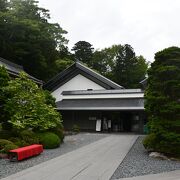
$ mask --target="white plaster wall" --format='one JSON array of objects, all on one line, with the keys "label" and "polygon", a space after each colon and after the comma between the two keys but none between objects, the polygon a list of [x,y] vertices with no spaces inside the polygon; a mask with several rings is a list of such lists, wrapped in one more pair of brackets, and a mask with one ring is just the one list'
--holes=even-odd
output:
[{"label": "white plaster wall", "polygon": [[64,91],[82,90],[92,89],[95,90],[101,90],[106,89],[101,86],[97,84],[89,79],[85,77],[80,74],[79,74],[64,84],[60,87],[56,89],[56,90],[52,92],[53,97],[57,98],[56,99],[56,101],[58,101],[62,100],[62,95],[60,94]]}]

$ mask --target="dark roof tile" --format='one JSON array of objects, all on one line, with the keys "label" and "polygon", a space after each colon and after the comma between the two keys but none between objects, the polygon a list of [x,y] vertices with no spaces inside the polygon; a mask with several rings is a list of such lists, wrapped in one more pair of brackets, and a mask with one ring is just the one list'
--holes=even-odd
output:
[{"label": "dark roof tile", "polygon": [[[18,76],[21,71],[24,71],[23,66],[19,65],[16,64],[5,59],[0,57],[0,65],[4,66],[7,70],[9,74],[13,75],[14,76]],[[29,78],[33,80],[34,81],[39,84],[43,84],[43,81],[40,80],[32,76],[27,73]]]}]

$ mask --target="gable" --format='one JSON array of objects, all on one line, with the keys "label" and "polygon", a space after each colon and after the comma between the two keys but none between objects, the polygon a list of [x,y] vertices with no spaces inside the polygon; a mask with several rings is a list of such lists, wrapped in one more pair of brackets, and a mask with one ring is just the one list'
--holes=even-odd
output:
[{"label": "gable", "polygon": [[54,91],[52,93],[53,97],[57,98],[56,99],[56,101],[58,101],[62,99],[62,94],[60,94],[64,91],[68,91],[81,90],[86,90],[90,89],[97,90],[104,90],[105,88],[103,87],[91,80],[81,74],[77,74],[76,76],[72,78],[64,84],[58,88]]},{"label": "gable", "polygon": [[[62,86],[73,78],[80,74],[81,75],[85,77],[86,77],[86,79],[90,80],[96,84],[97,84],[105,89],[123,89],[123,87],[105,77],[91,69],[87,67],[79,62],[77,62],[65,70],[54,77],[44,85],[44,88],[51,91],[52,92],[57,91],[55,90],[59,88]],[[89,87],[85,88],[88,89],[88,88]]]}]

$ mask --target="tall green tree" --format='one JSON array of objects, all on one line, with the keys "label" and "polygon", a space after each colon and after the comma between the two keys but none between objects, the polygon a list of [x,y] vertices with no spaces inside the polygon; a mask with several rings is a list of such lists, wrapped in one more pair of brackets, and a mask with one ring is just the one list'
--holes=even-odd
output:
[{"label": "tall green tree", "polygon": [[104,75],[117,83],[125,87],[126,88],[138,88],[139,86],[139,82],[145,78],[146,72],[148,67],[148,63],[143,56],[136,56],[136,55],[132,47],[128,44],[122,45],[118,44],[120,45],[114,45],[108,48],[103,49],[99,51],[95,51],[94,54],[92,65],[93,68],[97,70]]},{"label": "tall green tree", "polygon": [[118,51],[120,45],[113,45],[113,46],[99,50],[96,50],[94,53],[92,65],[92,67],[104,75],[113,80],[114,80],[112,74],[112,72],[114,68],[116,59],[117,59]]},{"label": "tall green tree", "polygon": [[59,73],[63,71],[67,68],[71,66],[74,62],[73,60],[66,58],[62,58],[64,59],[57,59],[55,63],[56,63],[57,74],[58,73]]},{"label": "tall green tree", "polygon": [[96,50],[93,54],[93,56],[91,64],[91,68],[92,68],[99,72],[103,75],[106,75],[108,70],[107,68],[108,64],[106,60],[106,53],[105,53],[102,51]]},{"label": "tall green tree", "polygon": [[72,53],[71,55],[71,51],[70,53],[67,47],[65,47],[63,48],[62,49],[59,54],[59,58],[55,61],[56,68],[56,72],[59,73],[61,72],[70,66],[74,63],[73,59],[74,58]]},{"label": "tall green tree", "polygon": [[117,57],[115,61],[115,65],[113,74],[114,78],[115,81],[120,84],[126,88],[136,88],[140,85],[138,83],[143,79],[145,78],[146,71],[148,66],[145,60],[142,56],[138,57],[137,58],[133,48],[130,45],[126,44],[122,46],[119,46],[118,53]]},{"label": "tall green tree", "polygon": [[61,28],[59,24],[49,22],[50,17],[49,10],[45,9],[38,6],[38,1],[30,0],[11,0],[9,1],[1,0],[0,7],[4,11],[0,11],[0,56],[19,64],[23,65],[24,69],[29,73],[34,76],[43,80],[47,80],[56,73],[56,66],[55,61],[59,58],[59,54],[62,49],[67,42],[63,35],[67,33],[66,31]]},{"label": "tall green tree", "polygon": [[76,43],[75,44],[72,49],[72,50],[74,53],[74,59],[77,60],[81,61],[91,66],[93,54],[94,47],[93,49],[92,43],[91,45],[89,42],[84,41],[80,41]]},{"label": "tall green tree", "polygon": [[144,142],[145,147],[168,154],[172,154],[176,155],[180,157],[180,48],[176,47],[171,47],[158,52],[155,55],[155,61],[151,65],[151,67],[148,72],[148,85],[145,96],[146,100],[146,104],[145,107],[148,114],[148,117],[150,129],[150,135],[148,135]]}]

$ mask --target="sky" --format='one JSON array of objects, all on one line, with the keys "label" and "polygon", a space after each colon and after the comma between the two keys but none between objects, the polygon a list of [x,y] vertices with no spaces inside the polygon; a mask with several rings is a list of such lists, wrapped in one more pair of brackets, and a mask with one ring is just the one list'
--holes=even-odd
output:
[{"label": "sky", "polygon": [[39,0],[39,5],[42,7],[50,10],[51,21],[59,23],[62,28],[69,33],[65,36],[69,41],[68,46],[71,49],[76,42],[81,41],[86,41],[92,44],[95,49],[101,49],[112,46],[114,44],[130,44],[134,49],[137,55],[143,55],[147,60],[152,62],[154,59],[154,54],[163,49],[172,46],[180,46],[180,0]]}]

